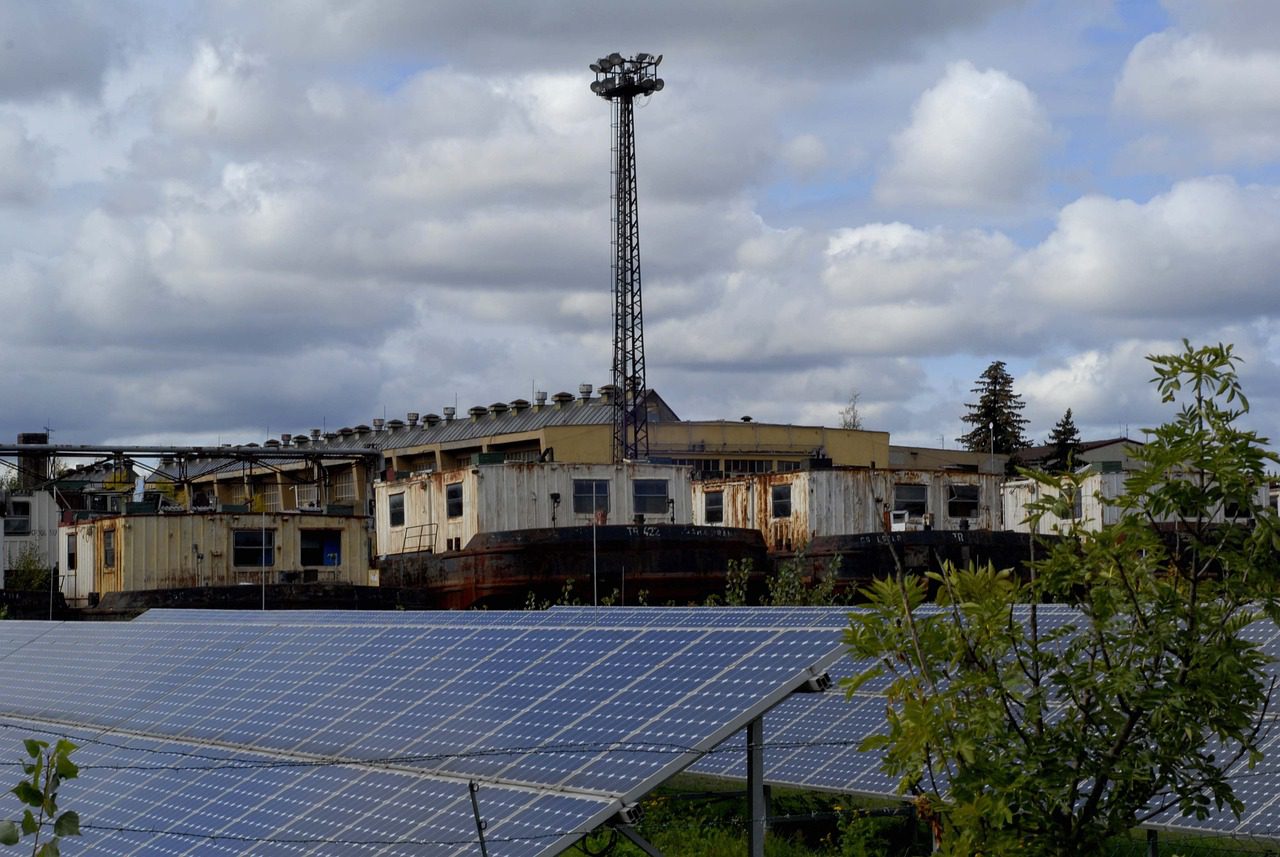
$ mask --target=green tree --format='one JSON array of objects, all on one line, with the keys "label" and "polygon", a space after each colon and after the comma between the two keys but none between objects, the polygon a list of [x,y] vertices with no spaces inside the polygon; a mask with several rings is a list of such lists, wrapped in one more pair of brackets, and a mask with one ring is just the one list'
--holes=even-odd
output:
[{"label": "green tree", "polygon": [[982,374],[971,391],[979,396],[977,403],[966,403],[969,412],[962,416],[962,421],[972,426],[971,430],[956,440],[969,451],[1010,454],[1029,445],[1023,433],[1028,421],[1021,413],[1026,405],[1013,389],[1013,379],[1006,369],[1003,361],[996,360],[992,362]]},{"label": "green tree", "polygon": [[[1201,817],[1213,810],[1239,813],[1243,807],[1226,775],[1233,765],[1258,761],[1258,730],[1272,693],[1265,656],[1246,631],[1260,618],[1278,619],[1280,525],[1275,510],[1257,499],[1269,466],[1279,461],[1261,437],[1237,424],[1248,409],[1230,346],[1190,347],[1178,354],[1150,357],[1161,398],[1180,407],[1136,454],[1141,466],[1116,501],[1118,522],[1091,533],[1070,521],[1026,583],[991,569],[946,570],[935,576],[939,605],[925,605],[926,582],[900,573],[869,588],[870,611],[852,616],[846,638],[854,655],[878,660],[855,684],[880,673],[889,675],[887,731],[865,744],[885,750],[885,769],[935,810],[944,854],[1101,854],[1104,841],[1167,809]],[[1046,498],[1035,511],[1070,517],[1065,506],[1083,475],[1037,473]],[[1037,603],[1063,601],[1078,612],[1053,616]],[[1152,523],[1174,522],[1178,539],[1165,539]],[[1247,525],[1235,516],[1242,508],[1253,516]]]},{"label": "green tree", "polygon": [[1053,455],[1046,463],[1046,469],[1051,472],[1060,473],[1070,468],[1081,448],[1081,436],[1074,422],[1072,409],[1068,408],[1062,418],[1057,422],[1052,430],[1048,439],[1048,444],[1053,447]]},{"label": "green tree", "polygon": [[[65,739],[59,739],[52,748],[44,741],[27,739],[24,744],[29,760],[22,763],[25,776],[11,791],[26,806],[21,821],[0,821],[0,845],[17,845],[24,836],[32,836],[31,857],[58,857],[62,837],[80,835],[78,814],[72,810],[59,813],[57,802],[58,792],[62,782],[78,776],[78,768],[70,757],[77,745]],[[52,825],[52,837],[42,845],[40,841],[47,825]]]}]

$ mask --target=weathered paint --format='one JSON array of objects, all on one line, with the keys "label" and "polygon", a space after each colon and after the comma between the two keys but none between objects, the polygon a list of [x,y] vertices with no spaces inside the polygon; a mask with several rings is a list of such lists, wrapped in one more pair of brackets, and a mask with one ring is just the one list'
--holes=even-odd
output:
[{"label": "weathered paint", "polygon": [[[1128,474],[1120,472],[1094,473],[1087,474],[1082,483],[1078,505],[1079,516],[1074,519],[1062,518],[1049,514],[1042,516],[1039,527],[1040,533],[1051,533],[1064,530],[1073,523],[1077,523],[1087,531],[1095,531],[1118,522],[1120,511],[1110,503],[1123,493]],[[1034,502],[1059,496],[1060,492],[1056,487],[1042,485],[1032,480],[1022,479],[1005,483],[1002,488],[1002,497],[1005,519],[1010,530],[1026,533],[1031,531],[1029,506]],[[1254,492],[1253,503],[1263,506],[1269,504],[1269,488],[1261,484]],[[1156,517],[1156,523],[1172,523],[1175,519],[1171,516]],[[1212,520],[1219,523],[1225,518],[1220,511]]]},{"label": "weathered paint", "polygon": [[744,562],[755,571],[752,588],[762,591],[768,562],[762,538],[756,531],[715,527],[647,523],[643,525],[570,526],[477,534],[466,546],[466,550],[442,553],[402,553],[381,558],[382,585],[425,592],[431,607],[443,609],[495,608],[508,609],[561,599],[567,586],[573,599],[590,604],[596,596],[614,604],[702,603],[711,595],[724,595],[726,569],[730,561]]},{"label": "weathered paint", "polygon": [[[595,522],[602,524],[634,523],[637,516],[634,492],[636,480],[655,479],[667,482],[667,497],[675,503],[662,513],[646,515],[647,522],[689,523],[692,515],[689,468],[645,463],[605,464],[576,464],[560,462],[510,462],[411,475],[407,478],[375,483],[375,525],[378,556],[426,551],[439,552],[464,548],[478,533],[592,525],[595,515],[574,512],[574,480],[604,480],[609,486],[609,512]],[[462,514],[450,517],[448,491],[450,485],[462,486]],[[403,497],[404,525],[390,525],[390,501],[395,494]],[[552,499],[552,494],[559,494],[558,506]]]},{"label": "weathered paint", "polygon": [[[68,535],[77,543],[76,598],[88,598],[88,592],[99,593],[267,582],[318,581],[369,584],[370,552],[366,519],[360,517],[294,513],[249,515],[213,513],[205,514],[149,514],[108,516],[76,522],[60,528],[64,560]],[[234,562],[234,532],[263,529],[274,532],[275,555],[273,564],[262,570],[258,565],[237,567]],[[325,560],[304,564],[302,560],[302,536],[307,531],[322,531],[339,536],[340,548],[332,564]],[[105,553],[108,532],[114,534],[114,563],[107,565]],[[86,591],[83,584],[92,574],[92,588]]]},{"label": "weathered paint", "polygon": [[[837,468],[833,469],[771,473],[702,480],[693,483],[693,520],[699,524],[706,524],[706,494],[723,492],[723,526],[759,529],[771,551],[787,551],[801,548],[817,537],[861,533],[877,533],[893,528],[894,491],[896,485],[921,485],[926,487],[927,497],[924,514],[908,516],[896,529],[909,531],[979,529],[1000,529],[999,474],[964,471],[872,468]],[[974,515],[961,516],[952,513],[950,486],[977,486],[978,502]],[[775,488],[790,487],[790,514],[778,515],[774,505]]]}]

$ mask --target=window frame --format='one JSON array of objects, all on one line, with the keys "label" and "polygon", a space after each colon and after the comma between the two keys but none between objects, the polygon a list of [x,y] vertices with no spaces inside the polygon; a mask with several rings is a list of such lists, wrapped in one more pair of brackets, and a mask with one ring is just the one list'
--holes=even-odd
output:
[{"label": "window frame", "polygon": [[[602,512],[607,515],[610,511],[610,479],[575,478],[573,482],[572,505],[573,515],[593,515]],[[593,486],[593,491],[585,491],[579,490],[586,486]],[[603,492],[595,490],[601,487],[605,488]]]},{"label": "window frame", "polygon": [[[789,519],[792,515],[792,487],[791,483],[772,485],[770,493],[770,518],[775,519]],[[785,497],[781,496],[785,491]]]},{"label": "window frame", "polygon": [[[241,528],[232,530],[232,565],[236,568],[273,568],[276,563],[276,530],[272,528]],[[252,553],[256,558],[249,562],[241,561],[249,558]],[[241,544],[251,541],[255,544]]]},{"label": "window frame", "polygon": [[[703,516],[705,524],[724,524],[724,491],[706,491],[703,495]],[[716,503],[711,502],[713,496]]]},{"label": "window frame", "polygon": [[[951,518],[973,519],[980,516],[981,504],[981,486],[965,483],[948,483],[947,515]],[[971,511],[965,515],[956,511],[956,504],[963,504],[971,507]],[[957,489],[964,489],[965,493],[972,493],[972,498],[963,498],[957,497]]]},{"label": "window frame", "polygon": [[[644,479],[634,479],[632,483],[632,494],[634,514],[655,515],[661,516],[668,513],[670,497],[669,479],[646,478]],[[642,487],[649,489],[660,487],[661,493],[647,491],[642,493]]]},{"label": "window frame", "polygon": [[[307,528],[299,530],[299,562],[302,567],[310,566],[333,567],[342,564],[342,530],[337,528]],[[325,537],[332,537],[336,539],[337,547],[337,552],[329,552],[324,549],[331,541]],[[328,561],[332,554],[333,562]]]},{"label": "window frame", "polygon": [[464,491],[463,482],[452,482],[445,485],[445,495],[446,515],[447,519],[457,519],[463,517],[465,509],[464,504]]},{"label": "window frame", "polygon": [[405,492],[390,493],[388,496],[388,525],[392,528],[401,527],[405,526]]},{"label": "window frame", "polygon": [[[921,519],[929,512],[929,486],[925,484],[913,483],[894,483],[893,512],[906,512],[908,519]],[[914,494],[918,492],[923,495],[918,499],[909,499],[902,496],[902,489],[911,489],[910,493]]]}]

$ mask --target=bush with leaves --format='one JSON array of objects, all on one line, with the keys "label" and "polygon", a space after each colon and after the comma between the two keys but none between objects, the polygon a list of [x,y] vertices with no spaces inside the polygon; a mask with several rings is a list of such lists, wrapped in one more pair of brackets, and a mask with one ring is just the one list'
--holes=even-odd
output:
[{"label": "bush with leaves", "polygon": [[[1157,391],[1179,410],[1137,453],[1140,465],[1117,500],[1118,522],[1086,533],[1064,507],[1084,477],[1027,473],[1048,488],[1034,515],[1052,511],[1070,521],[1025,582],[989,569],[946,570],[935,575],[941,610],[926,604],[926,581],[900,573],[869,588],[869,610],[852,615],[846,639],[854,656],[876,658],[878,664],[852,684],[883,673],[889,675],[887,730],[863,746],[883,750],[885,770],[900,778],[901,790],[926,796],[945,854],[1098,854],[1106,840],[1170,809],[1197,817],[1244,809],[1227,775],[1234,766],[1259,760],[1259,733],[1273,690],[1265,656],[1247,630],[1261,618],[1280,619],[1280,521],[1258,492],[1276,458],[1263,438],[1239,425],[1248,410],[1230,345],[1195,348],[1185,342],[1182,353],[1151,357]],[[1054,620],[1036,603],[1053,601],[1071,604],[1077,612]]]},{"label": "bush with leaves", "polygon": [[[25,776],[11,791],[26,807],[21,820],[0,822],[0,845],[17,845],[26,836],[33,837],[31,854],[35,857],[59,857],[62,837],[80,835],[78,813],[69,810],[59,813],[57,802],[59,788],[64,781],[78,776],[78,768],[70,757],[77,745],[62,738],[51,748],[47,742],[28,738],[24,743],[29,760],[22,763]],[[52,825],[52,837],[41,844],[41,837],[48,825]]]},{"label": "bush with leaves", "polygon": [[26,543],[10,555],[5,577],[5,589],[17,591],[50,591],[52,569],[46,562],[37,545],[33,543]]}]

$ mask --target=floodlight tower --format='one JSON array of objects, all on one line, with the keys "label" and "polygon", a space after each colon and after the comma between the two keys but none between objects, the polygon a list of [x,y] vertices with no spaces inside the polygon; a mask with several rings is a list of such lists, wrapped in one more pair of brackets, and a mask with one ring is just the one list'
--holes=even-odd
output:
[{"label": "floodlight tower", "polygon": [[612,377],[615,393],[613,404],[613,458],[615,462],[648,458],[649,449],[646,405],[644,399],[646,390],[641,291],[633,102],[636,96],[648,96],[664,88],[664,82],[655,74],[662,57],[640,52],[628,59],[615,52],[592,63],[589,67],[596,75],[590,90],[612,103],[614,137],[613,160],[613,275],[614,327]]}]

